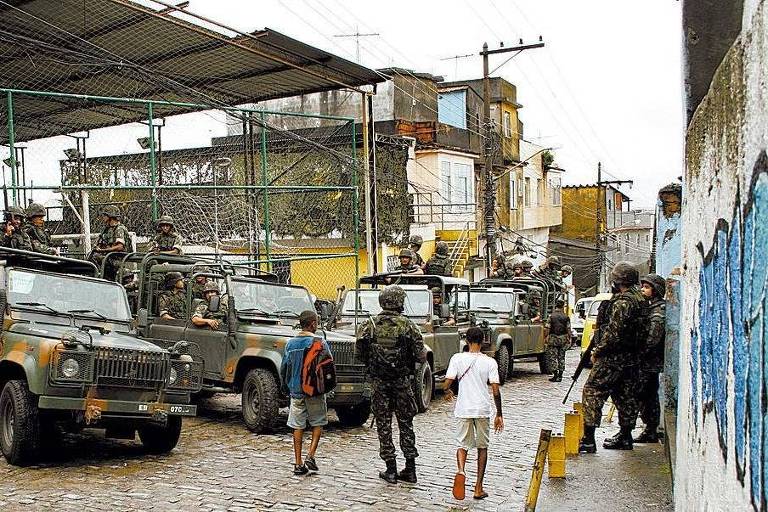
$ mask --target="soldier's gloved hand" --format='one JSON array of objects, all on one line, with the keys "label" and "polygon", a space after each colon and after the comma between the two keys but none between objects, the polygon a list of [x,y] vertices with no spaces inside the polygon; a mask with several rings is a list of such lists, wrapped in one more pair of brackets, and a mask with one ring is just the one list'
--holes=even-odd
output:
[{"label": "soldier's gloved hand", "polygon": [[219,322],[215,319],[209,319],[208,324],[211,329],[214,330],[218,329],[219,325]]}]

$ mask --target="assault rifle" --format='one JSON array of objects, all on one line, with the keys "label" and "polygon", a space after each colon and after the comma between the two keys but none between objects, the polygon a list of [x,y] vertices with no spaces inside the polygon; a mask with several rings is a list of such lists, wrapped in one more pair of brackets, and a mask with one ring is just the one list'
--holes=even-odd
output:
[{"label": "assault rifle", "polygon": [[582,355],[578,365],[577,366],[575,371],[572,376],[572,382],[562,402],[564,404],[566,403],[571,392],[576,382],[585,368],[590,362],[593,349],[597,339],[598,341],[601,334],[599,329],[594,332],[594,333],[587,348]]}]

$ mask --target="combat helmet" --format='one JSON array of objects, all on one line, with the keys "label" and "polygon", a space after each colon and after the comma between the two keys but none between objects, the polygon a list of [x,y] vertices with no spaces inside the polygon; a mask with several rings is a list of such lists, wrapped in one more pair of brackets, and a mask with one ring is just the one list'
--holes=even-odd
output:
[{"label": "combat helmet", "polygon": [[173,288],[178,280],[183,279],[183,275],[179,272],[174,271],[165,273],[165,284],[166,288]]},{"label": "combat helmet", "polygon": [[172,217],[171,217],[167,215],[162,215],[164,216],[159,217],[156,223],[156,228],[159,229],[163,225],[170,225],[172,229],[173,227],[174,229],[174,223]]},{"label": "combat helmet", "polygon": [[640,278],[640,282],[649,284],[659,298],[663,298],[666,293],[666,282],[664,278],[656,274],[649,274]]},{"label": "combat helmet", "polygon": [[30,219],[37,216],[45,217],[46,213],[45,207],[41,204],[37,203],[33,203],[29,205],[26,211],[26,217]]},{"label": "combat helmet", "polygon": [[217,283],[213,281],[208,281],[204,286],[202,290],[203,295],[204,294],[210,292],[216,292],[217,294],[221,292]]},{"label": "combat helmet", "polygon": [[561,264],[560,263],[560,258],[557,256],[551,256],[547,258],[547,264],[548,268],[555,270],[561,269],[560,268]]},{"label": "combat helmet", "polygon": [[439,255],[448,256],[449,248],[447,243],[443,241],[441,241],[436,243],[435,253]]},{"label": "combat helmet", "polygon": [[413,245],[420,246],[423,244],[423,237],[420,235],[412,235],[409,240],[409,243]]},{"label": "combat helmet", "polygon": [[573,274],[573,269],[571,265],[563,265],[561,268],[561,272],[566,273],[569,275]]},{"label": "combat helmet", "polygon": [[405,257],[413,259],[414,256],[412,251],[411,250],[407,248],[403,248],[400,252],[398,257],[400,258],[404,258]]},{"label": "combat helmet", "polygon": [[529,271],[533,268],[533,264],[531,260],[527,259],[523,259],[521,262],[522,267],[525,271]]},{"label": "combat helmet", "polygon": [[397,285],[391,285],[384,288],[379,295],[379,303],[383,310],[402,312],[406,296],[405,290]]},{"label": "combat helmet", "polygon": [[6,217],[12,217],[14,216],[25,217],[25,213],[23,209],[21,207],[17,206],[9,206],[6,210]]},{"label": "combat helmet", "polygon": [[627,286],[633,286],[639,283],[639,273],[633,264],[626,261],[616,263],[611,272],[611,281],[619,284],[623,284]]},{"label": "combat helmet", "polygon": [[115,205],[105,205],[101,210],[101,214],[110,218],[121,219],[120,209]]}]

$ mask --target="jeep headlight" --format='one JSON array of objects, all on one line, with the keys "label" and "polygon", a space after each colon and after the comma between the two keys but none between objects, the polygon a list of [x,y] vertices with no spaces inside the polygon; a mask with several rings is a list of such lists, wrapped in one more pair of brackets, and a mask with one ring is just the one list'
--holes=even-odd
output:
[{"label": "jeep headlight", "polygon": [[175,368],[171,368],[169,376],[168,383],[172,387],[176,382],[178,378],[178,374]]},{"label": "jeep headlight", "polygon": [[64,360],[61,366],[61,371],[63,376],[69,379],[75,378],[79,375],[80,371],[80,365],[76,359],[72,358],[67,358],[69,359]]}]

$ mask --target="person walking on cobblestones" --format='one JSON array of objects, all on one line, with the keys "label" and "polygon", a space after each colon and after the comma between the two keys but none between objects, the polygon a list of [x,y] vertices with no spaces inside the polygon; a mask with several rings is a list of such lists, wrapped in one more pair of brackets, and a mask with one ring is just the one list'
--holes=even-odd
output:
[{"label": "person walking on cobblestones", "polygon": [[638,380],[639,349],[643,339],[642,311],[644,299],[636,287],[638,280],[638,272],[632,264],[627,262],[618,262],[611,272],[612,287],[614,292],[606,311],[607,323],[600,327],[600,335],[595,344],[592,354],[593,367],[583,389],[583,401],[585,431],[579,447],[580,452],[595,453],[596,449],[594,434],[601,421],[602,408],[606,399],[611,396],[619,413],[620,430],[618,434],[604,441],[603,448],[610,449],[632,450],[633,446],[632,432],[637,418],[638,406],[636,391]]},{"label": "person walking on cobblestones", "polygon": [[[363,322],[358,330],[356,353],[366,367],[372,382],[372,410],[376,423],[380,446],[380,456],[386,464],[386,470],[379,473],[379,477],[394,485],[399,480],[411,483],[417,482],[415,460],[418,454],[413,426],[413,418],[417,411],[412,383],[417,363],[426,363],[426,354],[420,330],[410,319],[402,314],[406,295],[404,290],[395,284],[382,289],[378,299],[383,312]],[[400,436],[400,446],[406,461],[405,469],[398,473],[391,426],[393,413],[397,419]]]},{"label": "person walking on cobblestones", "polygon": [[453,494],[456,499],[465,499],[465,465],[469,449],[477,449],[478,459],[477,478],[474,489],[474,499],[483,499],[489,496],[482,487],[487,464],[490,433],[491,402],[487,384],[491,385],[495,407],[494,431],[498,433],[502,431],[504,426],[499,381],[498,365],[494,359],[482,353],[483,331],[477,327],[470,327],[466,334],[469,351],[455,354],[451,357],[445,379],[445,396],[448,401],[454,398],[451,386],[454,380],[458,381],[458,396],[454,409],[454,416],[458,419],[457,434],[457,461],[458,471],[454,479]]},{"label": "person walking on cobblestones", "polygon": [[15,206],[10,206],[5,210],[6,220],[4,229],[2,245],[9,248],[23,250],[32,251],[33,249],[29,235],[24,230],[22,224],[25,217],[25,213],[21,207]]},{"label": "person walking on cobblestones", "polygon": [[663,277],[656,274],[649,274],[641,279],[641,293],[647,300],[649,304],[646,317],[647,329],[646,341],[641,349],[638,392],[639,408],[639,414],[645,426],[644,431],[633,441],[637,443],[656,443],[660,439],[657,431],[660,421],[659,386],[659,373],[663,370],[666,315],[664,298],[666,290],[666,283]]},{"label": "person walking on cobblestones", "polygon": [[[328,424],[326,398],[324,394],[313,396],[306,396],[302,387],[302,370],[305,352],[316,338],[315,334],[318,324],[318,315],[313,311],[303,311],[299,316],[299,323],[301,330],[297,336],[290,339],[285,346],[281,368],[282,384],[283,392],[290,395],[289,414],[287,424],[293,431],[294,465],[294,475],[304,475],[310,471],[317,472],[319,469],[315,460],[315,456],[324,426]],[[306,459],[302,462],[303,439],[304,431],[308,426],[312,428],[311,441]],[[330,353],[327,343],[322,341],[324,348]]]},{"label": "person walking on cobblestones", "polygon": [[561,382],[563,373],[565,369],[565,362],[566,350],[570,345],[570,334],[571,330],[569,317],[563,312],[564,302],[562,299],[557,299],[555,303],[555,307],[547,321],[548,333],[546,343],[546,356],[549,361],[549,367],[553,372],[553,376],[549,380],[553,382]]}]

